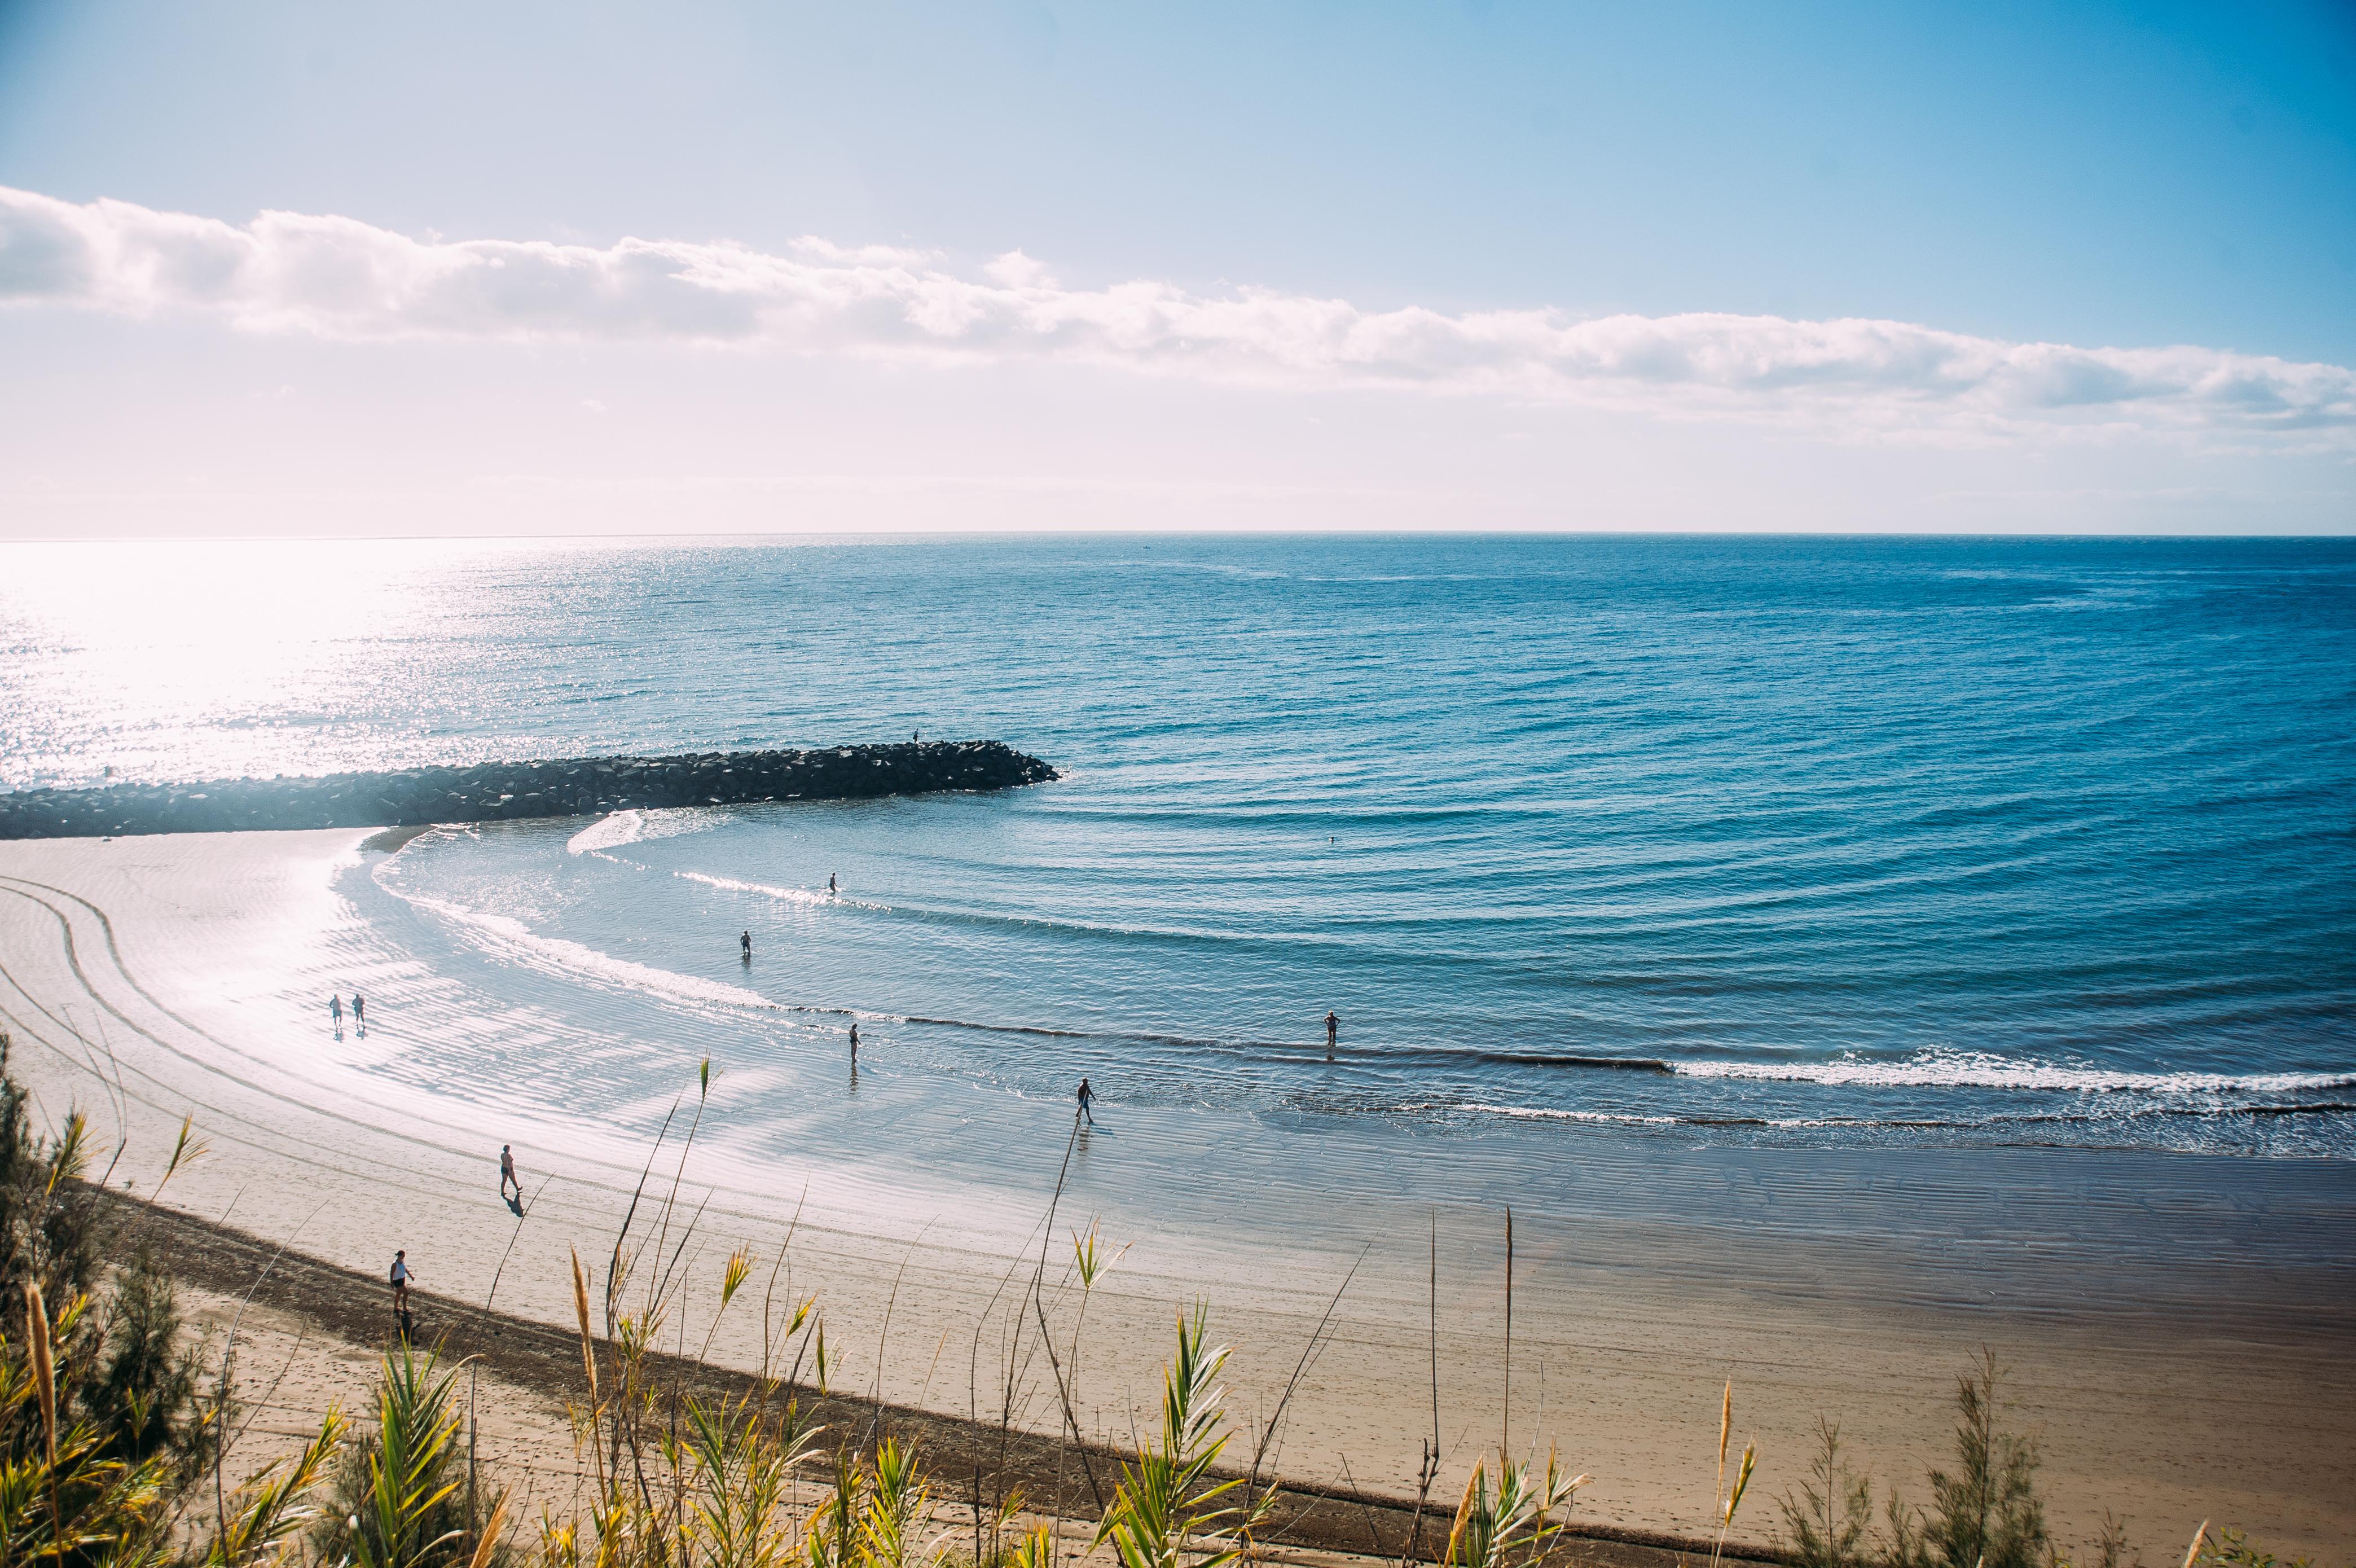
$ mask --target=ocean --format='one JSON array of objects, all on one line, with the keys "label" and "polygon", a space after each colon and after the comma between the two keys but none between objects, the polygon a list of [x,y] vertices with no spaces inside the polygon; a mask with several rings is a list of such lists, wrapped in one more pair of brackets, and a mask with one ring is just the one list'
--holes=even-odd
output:
[{"label": "ocean", "polygon": [[472,1102],[627,1122],[668,1102],[698,1061],[776,1094],[736,1105],[733,1134],[751,1150],[797,1148],[827,1109],[856,1021],[865,1082],[921,1086],[938,1160],[985,1101],[1063,1103],[1086,1075],[1108,1122],[1133,1110],[1255,1120],[1298,1136],[1370,1127],[1562,1149],[2066,1145],[2342,1162],[2356,1158],[2356,542],[2074,539],[1098,537],[876,542],[16,546],[0,554],[0,786],[322,772],[470,759],[992,736],[1050,760],[1062,781],[1003,794],[749,806],[441,829],[338,874],[352,920],[285,992],[290,1010],[359,984],[398,1041],[352,1070]]}]

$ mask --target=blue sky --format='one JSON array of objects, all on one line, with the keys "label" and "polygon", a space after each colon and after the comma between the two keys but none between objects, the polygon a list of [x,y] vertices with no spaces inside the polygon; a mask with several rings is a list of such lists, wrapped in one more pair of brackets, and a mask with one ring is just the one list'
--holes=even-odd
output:
[{"label": "blue sky", "polygon": [[[555,242],[598,252],[626,238],[787,257],[803,238],[922,254],[926,274],[989,289],[992,260],[1017,250],[1098,333],[1103,293],[1144,281],[1190,300],[1347,301],[1355,321],[1441,317],[1458,336],[1413,361],[1312,363],[1247,333],[1201,355],[1094,339],[1047,358],[987,342],[747,326],[723,344],[675,316],[514,320],[176,293],[126,299],[120,279],[18,285],[0,315],[0,532],[527,530],[989,526],[1825,527],[2343,531],[2356,521],[2344,368],[2356,364],[2356,12],[2343,5],[2147,6],[419,6],[415,8],[0,4],[0,186],[63,205],[17,212],[19,271],[37,222],[89,231],[100,199],[246,227],[265,209],[364,225],[368,242]],[[1881,356],[1864,392],[1823,390],[1824,324],[1853,317],[2003,345],[2203,351],[2341,370],[2341,380],[2238,370],[2087,359],[1933,411]],[[1493,311],[1554,322],[1676,321],[1595,371],[1586,345],[1497,346],[1472,322]],[[1794,403],[1783,360],[1732,389],[1721,374],[1628,380],[1632,355],[1796,356],[1815,391]],[[1803,324],[1732,339],[1702,315]],[[2082,391],[2116,375],[2150,388],[2096,408]],[[1480,341],[1483,381],[1460,374],[1466,332]]]}]

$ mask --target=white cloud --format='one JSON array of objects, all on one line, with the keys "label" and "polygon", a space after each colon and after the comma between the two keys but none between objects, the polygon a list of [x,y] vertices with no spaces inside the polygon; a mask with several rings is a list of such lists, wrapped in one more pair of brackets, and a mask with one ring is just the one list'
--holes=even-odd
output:
[{"label": "white cloud", "polygon": [[0,303],[79,306],[137,317],[175,310],[220,313],[244,329],[364,342],[421,338],[498,342],[637,341],[979,360],[1040,357],[1237,382],[1476,393],[1782,421],[1868,435],[2077,430],[2177,433],[2209,441],[2341,447],[2356,444],[2356,371],[2188,346],[2127,349],[1992,340],[1892,321],[1695,314],[1578,319],[1544,308],[1446,315],[1418,307],[1368,312],[1346,302],[1253,289],[1206,296],[1146,279],[1094,290],[1066,288],[1019,251],[963,276],[936,252],[798,241],[782,256],[725,242],[623,241],[606,247],[529,241],[419,241],[345,218],[267,211],[243,226],[106,199],[81,205],[0,187]]}]

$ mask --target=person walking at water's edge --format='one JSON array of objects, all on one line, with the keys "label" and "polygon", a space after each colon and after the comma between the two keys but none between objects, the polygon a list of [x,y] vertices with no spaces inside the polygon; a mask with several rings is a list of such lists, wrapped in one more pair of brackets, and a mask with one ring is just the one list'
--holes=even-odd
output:
[{"label": "person walking at water's edge", "polygon": [[1334,1058],[1337,1045],[1339,1019],[1336,1014],[1330,1010],[1324,1020],[1327,1037],[1327,1058],[1329,1061]]},{"label": "person walking at water's edge", "polygon": [[343,1008],[339,993],[331,993],[329,1010],[333,1026],[337,1030],[340,1031],[343,1016]]},{"label": "person walking at water's edge", "polygon": [[517,1175],[511,1145],[503,1145],[500,1159],[500,1193],[503,1200],[509,1197],[509,1188],[512,1187],[516,1197],[520,1198],[520,1184]]},{"label": "person walking at water's edge", "polygon": [[1095,1095],[1087,1079],[1084,1077],[1079,1085],[1076,1093],[1077,1108],[1080,1115],[1086,1117],[1087,1125],[1093,1128],[1092,1104]]},{"label": "person walking at water's edge", "polygon": [[364,1029],[364,998],[356,989],[352,1001],[352,1012],[355,1027]]}]

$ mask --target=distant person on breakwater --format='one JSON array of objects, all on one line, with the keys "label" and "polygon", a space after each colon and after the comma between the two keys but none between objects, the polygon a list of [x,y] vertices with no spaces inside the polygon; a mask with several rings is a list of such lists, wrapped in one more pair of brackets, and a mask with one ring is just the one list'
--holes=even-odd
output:
[{"label": "distant person on breakwater", "polygon": [[745,929],[740,936],[741,951],[744,961],[749,962],[752,955],[752,946],[749,929]]},{"label": "distant person on breakwater", "polygon": [[509,1187],[513,1187],[516,1197],[520,1198],[520,1185],[517,1174],[510,1145],[503,1145],[500,1159],[500,1193],[503,1199],[508,1198]]},{"label": "distant person on breakwater", "polygon": [[1084,1077],[1079,1085],[1076,1093],[1078,1112],[1086,1117],[1088,1125],[1093,1128],[1092,1104],[1095,1095],[1088,1080]]},{"label": "distant person on breakwater", "polygon": [[329,1010],[334,1026],[340,1032],[343,1015],[343,1009],[339,993],[331,993]]},{"label": "distant person on breakwater", "polygon": [[1324,1020],[1327,1036],[1327,1060],[1333,1060],[1335,1055],[1338,1034],[1338,1015],[1330,1010]]},{"label": "distant person on breakwater", "polygon": [[850,1026],[849,1043],[851,1058],[854,1065],[856,1063],[860,1040],[858,1025],[855,1021]]}]

